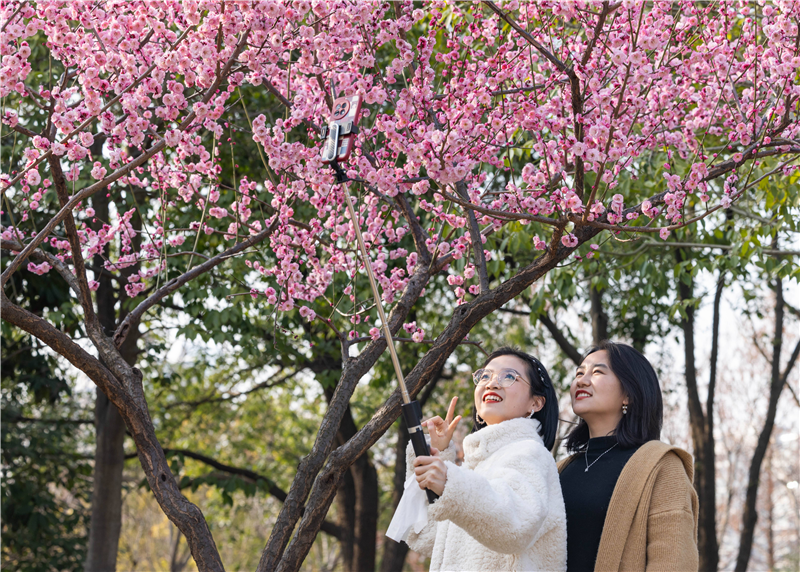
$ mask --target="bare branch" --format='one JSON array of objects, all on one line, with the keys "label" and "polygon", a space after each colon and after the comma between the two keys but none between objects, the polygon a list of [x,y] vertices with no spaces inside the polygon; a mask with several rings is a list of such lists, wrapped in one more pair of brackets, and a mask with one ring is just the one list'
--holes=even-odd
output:
[{"label": "bare branch", "polygon": [[543,313],[538,316],[538,320],[547,328],[554,340],[562,350],[573,362],[577,366],[581,365],[582,357],[580,350],[571,343],[552,320],[548,317],[546,313]]},{"label": "bare branch", "polygon": [[[483,244],[483,238],[480,231],[474,209],[466,206],[469,223],[469,232],[471,240],[475,266],[478,271],[480,283],[480,293],[484,294],[489,292],[489,281],[485,255]],[[461,199],[469,204],[469,196],[466,185],[463,180],[456,182],[456,192]]]},{"label": "bare branch", "polygon": [[571,77],[575,75],[573,70],[556,57],[543,46],[524,29],[510,18],[493,2],[488,0],[484,0],[484,4],[486,5],[502,19],[505,21],[527,41],[537,49],[542,55],[562,72]]},{"label": "bare branch", "polygon": [[279,220],[276,216],[268,228],[248,239],[235,245],[227,250],[171,280],[138,305],[125,319],[116,330],[113,337],[115,345],[120,348],[131,328],[137,324],[145,312],[165,297],[193,279],[207,272],[218,265],[223,261],[253,245],[261,242],[270,236],[277,227]]},{"label": "bare branch", "polygon": [[215,395],[191,401],[181,401],[168,404],[164,409],[169,409],[180,406],[188,406],[195,407],[207,403],[213,403],[226,401],[264,389],[270,388],[284,383],[302,370],[298,370],[285,375],[279,379],[274,381],[267,381],[259,383],[247,390],[239,392],[226,392],[226,395]]},{"label": "bare branch", "polygon": [[[266,476],[247,469],[230,465],[224,464],[212,458],[197,452],[185,449],[179,449],[165,448],[163,452],[167,455],[181,455],[203,463],[225,473],[242,477],[250,482],[255,483],[262,481],[266,482],[269,486],[268,493],[281,502],[285,501],[287,493],[280,488],[273,480]],[[338,525],[325,520],[320,530],[340,539],[342,534],[341,529]]]}]

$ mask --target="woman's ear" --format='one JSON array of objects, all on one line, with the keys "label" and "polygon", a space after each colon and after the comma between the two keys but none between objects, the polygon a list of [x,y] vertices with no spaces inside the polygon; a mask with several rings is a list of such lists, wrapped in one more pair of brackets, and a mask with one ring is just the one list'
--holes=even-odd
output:
[{"label": "woman's ear", "polygon": [[543,396],[532,396],[533,408],[532,413],[538,412],[544,408],[547,399]]}]

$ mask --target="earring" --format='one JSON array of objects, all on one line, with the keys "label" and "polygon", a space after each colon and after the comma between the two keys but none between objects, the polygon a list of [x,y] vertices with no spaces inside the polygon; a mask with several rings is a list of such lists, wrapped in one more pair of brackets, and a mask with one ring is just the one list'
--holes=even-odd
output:
[{"label": "earring", "polygon": [[627,413],[628,408],[627,404],[623,404],[622,409],[623,415],[626,415]]},{"label": "earring", "polygon": [[485,421],[476,413],[476,420],[479,426],[480,425],[485,425]]}]

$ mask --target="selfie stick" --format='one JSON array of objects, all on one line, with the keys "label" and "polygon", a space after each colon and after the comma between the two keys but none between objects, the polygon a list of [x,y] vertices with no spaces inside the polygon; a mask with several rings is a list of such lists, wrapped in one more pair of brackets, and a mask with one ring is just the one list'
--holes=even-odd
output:
[{"label": "selfie stick", "polygon": [[[421,424],[421,408],[418,401],[412,400],[409,395],[394,344],[392,335],[382,306],[380,297],[363,238],[346,183],[344,187],[344,196],[373,294],[399,385],[403,402],[401,409],[416,456],[430,456],[430,451]],[[350,98],[339,98],[334,103],[334,121],[322,132],[327,140],[323,148],[323,162],[330,164],[335,171],[337,183],[345,183],[347,178],[337,160],[346,159],[353,147],[352,135],[358,132],[355,127],[360,111],[361,99],[354,96]],[[440,497],[432,491],[425,489],[430,504]]]},{"label": "selfie stick", "polygon": [[[410,399],[399,362],[389,325],[382,307],[378,291],[363,239],[348,190],[347,186],[344,186],[344,194],[351,220],[353,224],[365,267],[367,272],[386,340],[400,388],[403,404],[401,408],[416,456],[430,456],[430,451],[421,426],[421,409],[418,401]],[[438,497],[433,491],[426,489],[429,502],[433,503]]]}]

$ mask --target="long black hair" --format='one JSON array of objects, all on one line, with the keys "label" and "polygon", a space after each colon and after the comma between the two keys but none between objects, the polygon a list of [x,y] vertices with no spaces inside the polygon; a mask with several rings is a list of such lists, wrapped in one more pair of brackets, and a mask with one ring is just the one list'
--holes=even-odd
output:
[{"label": "long black hair", "polygon": [[[481,367],[486,367],[493,359],[506,355],[512,355],[525,362],[527,371],[522,372],[530,382],[530,396],[540,396],[545,398],[545,404],[541,409],[533,414],[531,418],[540,421],[539,433],[544,442],[544,446],[549,450],[553,447],[557,431],[559,410],[557,397],[551,380],[545,368],[539,360],[528,354],[517,349],[509,347],[501,347],[490,354]],[[473,432],[485,427],[485,423],[478,423],[475,410],[473,410]]]},{"label": "long black hair", "polygon": [[[621,383],[623,395],[628,396],[627,413],[622,416],[614,432],[621,447],[625,448],[639,446],[650,440],[659,440],[661,431],[663,416],[663,405],[661,391],[657,375],[647,358],[637,350],[625,344],[604,340],[597,346],[589,350],[583,359],[598,351],[606,351],[608,356],[608,366]],[[577,426],[569,433],[567,440],[567,449],[571,452],[583,451],[587,446],[590,436],[588,425],[582,418]]]}]

